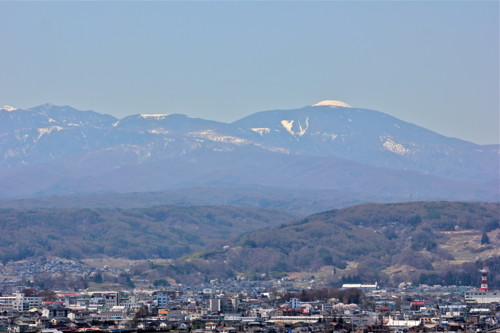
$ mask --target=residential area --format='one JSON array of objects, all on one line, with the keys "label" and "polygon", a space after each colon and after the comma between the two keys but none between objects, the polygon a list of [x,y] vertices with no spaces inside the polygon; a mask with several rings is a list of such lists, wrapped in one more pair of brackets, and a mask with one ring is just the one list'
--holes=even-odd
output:
[{"label": "residential area", "polygon": [[454,286],[435,286],[402,284],[396,288],[385,288],[376,284],[345,284],[340,288],[327,287],[315,289],[300,289],[288,278],[264,281],[224,280],[213,280],[200,285],[174,285],[157,289],[101,290],[77,290],[65,291],[41,290],[4,280],[1,285],[2,295],[0,299],[0,331],[20,333],[31,332],[92,332],[96,331],[117,332],[158,331],[169,332],[218,332],[222,333],[255,332],[297,333],[302,332],[500,332],[500,292],[490,291],[483,285],[477,288],[469,288]]}]

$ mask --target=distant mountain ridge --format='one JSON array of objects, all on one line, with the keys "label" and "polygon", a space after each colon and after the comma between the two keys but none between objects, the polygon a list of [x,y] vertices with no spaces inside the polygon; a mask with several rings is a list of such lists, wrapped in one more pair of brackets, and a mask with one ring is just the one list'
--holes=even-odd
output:
[{"label": "distant mountain ridge", "polygon": [[447,137],[374,110],[322,106],[310,106],[293,110],[280,110],[259,112],[235,122],[237,126],[256,129],[261,133],[261,143],[274,143],[279,142],[280,146],[296,154],[309,154],[321,156],[335,156],[345,158],[370,165],[400,169],[417,171],[449,179],[484,181],[494,179],[498,172],[498,164],[491,163],[498,154],[499,146],[481,146],[461,140]]},{"label": "distant mountain ridge", "polygon": [[256,113],[230,124],[190,117],[180,114],[162,114],[146,113],[129,116],[122,119],[92,111],[79,111],[68,106],[42,105],[26,110],[4,107],[0,109],[0,198],[112,192],[119,193],[214,185],[221,182],[246,185],[346,191],[393,198],[413,196],[420,200],[498,200],[499,145],[478,145],[458,139],[449,138],[377,111],[355,108],[339,101],[324,101],[311,106],[290,110],[265,111]]}]

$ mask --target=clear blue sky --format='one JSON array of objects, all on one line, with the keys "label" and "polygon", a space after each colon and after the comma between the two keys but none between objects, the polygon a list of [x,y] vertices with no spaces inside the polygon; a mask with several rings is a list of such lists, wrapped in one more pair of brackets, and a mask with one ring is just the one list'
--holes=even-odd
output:
[{"label": "clear blue sky", "polygon": [[26,108],[47,102],[111,114],[119,118],[136,113],[182,113],[202,118],[230,122],[258,111],[301,107],[326,99],[338,99],[355,106],[379,110],[446,135],[484,144],[499,142],[499,5],[497,1],[406,1],[240,2],[94,2],[20,2],[0,1],[0,103]]}]

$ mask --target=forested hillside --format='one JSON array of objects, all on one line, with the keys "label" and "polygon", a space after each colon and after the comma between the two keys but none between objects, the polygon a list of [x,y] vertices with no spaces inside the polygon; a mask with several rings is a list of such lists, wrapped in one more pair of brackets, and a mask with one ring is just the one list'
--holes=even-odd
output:
[{"label": "forested hillside", "polygon": [[212,186],[175,189],[149,192],[115,193],[103,193],[73,196],[42,197],[19,199],[0,199],[0,208],[32,209],[41,208],[67,209],[72,208],[144,208],[162,205],[191,206],[238,206],[262,208],[271,208],[289,211],[305,216],[319,212],[369,202],[383,202],[386,198],[392,202],[407,201],[408,197],[388,197],[383,198],[373,195],[334,190],[313,190],[286,188],[278,188],[263,186],[230,187],[223,184],[212,184]]},{"label": "forested hillside", "polygon": [[18,260],[33,256],[55,256],[65,258],[81,258],[109,256],[133,259],[154,258],[176,258],[219,242],[228,242],[233,237],[243,232],[247,232],[285,222],[295,218],[294,214],[276,210],[235,207],[193,207],[159,206],[150,208],[130,209],[36,209],[29,210],[13,209],[0,209],[0,259],[4,262],[11,260]]},{"label": "forested hillside", "polygon": [[[362,205],[316,214],[299,221],[245,234],[238,237],[230,251],[210,253],[190,259],[191,264],[205,266],[207,261],[223,262],[234,271],[263,273],[305,271],[315,272],[326,266],[337,272],[336,280],[368,281],[417,281],[422,276],[422,282],[440,282],[441,275],[447,272],[456,272],[466,270],[467,266],[460,266],[478,261],[499,259],[500,239],[499,219],[500,213],[499,204],[440,202],[419,202],[402,204]],[[469,277],[476,271],[466,273]],[[461,282],[466,282],[467,278],[463,277]]]},{"label": "forested hillside", "polygon": [[235,207],[192,207],[164,206],[130,209],[0,209],[0,258],[3,262],[37,256],[52,256],[75,259],[98,258],[152,259],[159,258],[172,259],[168,264],[148,265],[130,270],[133,277],[147,280],[166,279],[182,282],[199,282],[208,279],[241,276],[248,278],[262,278],[283,276],[292,272],[310,272],[330,283],[355,282],[376,282],[394,284],[404,281],[432,284],[477,284],[477,269],[484,261],[491,266],[490,283],[500,285],[500,276],[496,272],[500,267],[500,203],[416,202],[396,204],[368,204],[323,212],[304,218],[279,210]]}]

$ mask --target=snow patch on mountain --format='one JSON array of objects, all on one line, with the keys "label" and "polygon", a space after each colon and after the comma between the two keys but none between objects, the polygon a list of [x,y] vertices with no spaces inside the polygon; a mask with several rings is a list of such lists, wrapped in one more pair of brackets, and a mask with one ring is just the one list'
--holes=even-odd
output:
[{"label": "snow patch on mountain", "polygon": [[326,100],[322,101],[312,105],[313,106],[328,106],[332,108],[341,107],[347,108],[351,108],[353,107],[344,102],[336,100]]},{"label": "snow patch on mountain", "polygon": [[266,145],[258,143],[254,143],[255,145],[256,146],[268,151],[273,152],[284,154],[291,154],[292,152],[290,150],[283,147],[268,145]]},{"label": "snow patch on mountain", "polygon": [[5,105],[1,108],[0,109],[1,110],[2,110],[10,112],[18,110],[19,109],[11,106]]},{"label": "snow patch on mountain", "polygon": [[261,136],[263,136],[265,134],[269,134],[271,130],[269,129],[271,128],[251,128],[251,130],[257,133]]},{"label": "snow patch on mountain", "polygon": [[322,133],[321,135],[326,138],[331,139],[329,140],[333,141],[339,136],[336,134],[326,133]]},{"label": "snow patch on mountain", "polygon": [[233,144],[238,145],[250,144],[251,142],[245,139],[237,137],[225,135],[222,135],[212,130],[204,130],[206,131],[201,131],[193,132],[189,133],[191,136],[200,138],[204,138],[214,142],[229,143]]},{"label": "snow patch on mountain", "polygon": [[169,115],[167,114],[140,114],[139,116],[143,118],[152,118],[157,120],[161,120],[167,117]]},{"label": "snow patch on mountain", "polygon": [[309,126],[309,118],[306,118],[304,128],[299,120],[298,125],[298,131],[293,131],[294,120],[283,120],[282,119],[281,124],[286,131],[293,135],[296,135],[301,136],[305,134]]},{"label": "snow patch on mountain", "polygon": [[390,137],[380,137],[381,141],[383,141],[382,145],[384,149],[391,152],[402,156],[408,153],[410,150],[404,147],[403,145],[396,142]]},{"label": "snow patch on mountain", "polygon": [[299,121],[299,132],[297,134],[300,136],[304,135],[306,132],[309,126],[309,118],[306,118],[305,123],[305,127],[303,128],[301,123]]},{"label": "snow patch on mountain", "polygon": [[165,128],[155,128],[157,129],[152,129],[148,130],[149,133],[156,134],[168,134],[169,132],[170,131],[163,129]]},{"label": "snow patch on mountain", "polygon": [[282,119],[281,124],[286,131],[293,135],[294,135],[292,128],[294,121],[295,120],[283,120]]},{"label": "snow patch on mountain", "polygon": [[37,139],[39,139],[43,136],[50,133],[55,130],[57,131],[61,131],[63,128],[59,126],[50,126],[52,127],[43,128],[39,128],[37,129],[38,133],[38,135]]}]

